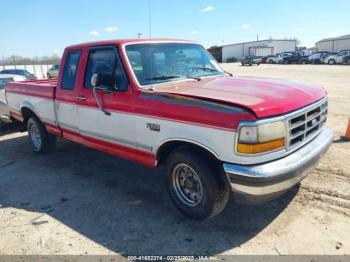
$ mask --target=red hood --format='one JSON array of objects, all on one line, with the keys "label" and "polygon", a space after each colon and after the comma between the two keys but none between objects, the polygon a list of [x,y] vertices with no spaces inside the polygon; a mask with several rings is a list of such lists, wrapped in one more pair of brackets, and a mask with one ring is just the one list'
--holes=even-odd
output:
[{"label": "red hood", "polygon": [[164,92],[168,93],[215,100],[242,106],[254,111],[258,118],[284,114],[308,105],[326,96],[326,92],[323,88],[313,85],[300,82],[274,79],[245,77],[218,77],[216,78],[207,78],[200,81],[184,81],[154,86],[156,92]]}]

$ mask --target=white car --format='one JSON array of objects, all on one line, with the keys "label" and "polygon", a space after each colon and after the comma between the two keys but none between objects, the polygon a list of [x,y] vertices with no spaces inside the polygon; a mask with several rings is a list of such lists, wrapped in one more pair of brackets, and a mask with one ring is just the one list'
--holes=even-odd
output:
[{"label": "white car", "polygon": [[348,62],[348,58],[346,58],[350,56],[350,50],[343,50],[334,55],[329,56],[325,59],[325,63],[333,65],[336,64],[343,64],[343,63],[347,64]]},{"label": "white car", "polygon": [[8,82],[17,81],[23,81],[27,79],[23,76],[11,74],[0,74],[0,130],[2,129],[5,124],[11,122],[10,116],[5,97],[5,92],[4,88],[6,83]]},{"label": "white car", "polygon": [[280,53],[275,56],[272,56],[267,59],[267,63],[271,64],[278,63],[285,57],[293,55],[291,54],[293,53],[286,52],[284,53]]}]

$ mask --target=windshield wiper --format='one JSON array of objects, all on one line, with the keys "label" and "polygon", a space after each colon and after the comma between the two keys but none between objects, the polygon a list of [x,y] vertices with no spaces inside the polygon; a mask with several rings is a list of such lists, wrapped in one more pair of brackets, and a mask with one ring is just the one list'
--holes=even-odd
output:
[{"label": "windshield wiper", "polygon": [[199,77],[188,75],[185,77],[192,79],[194,79],[198,81],[201,81],[201,78]]},{"label": "windshield wiper", "polygon": [[193,67],[195,68],[191,68],[194,69],[201,70],[209,72],[218,72],[219,70],[213,68],[205,67]]},{"label": "windshield wiper", "polygon": [[163,75],[159,76],[155,76],[150,78],[146,78],[146,80],[165,80],[177,78],[178,78],[182,77],[178,75]]}]

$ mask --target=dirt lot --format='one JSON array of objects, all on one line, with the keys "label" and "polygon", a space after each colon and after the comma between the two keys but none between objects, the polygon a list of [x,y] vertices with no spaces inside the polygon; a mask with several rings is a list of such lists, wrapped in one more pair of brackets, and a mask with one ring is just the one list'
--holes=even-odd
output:
[{"label": "dirt lot", "polygon": [[[177,254],[217,255],[222,254],[350,254],[350,142],[339,142],[336,138],[330,150],[321,163],[301,184],[300,188],[296,188],[279,199],[258,207],[240,206],[231,201],[225,211],[217,217],[205,222],[197,222],[184,218],[173,206],[163,186],[162,169],[154,171],[60,139],[56,153],[41,156],[33,155],[25,133],[17,132],[16,127],[0,134],[0,254],[119,254],[124,255]],[[350,66],[284,65],[266,65],[245,67],[235,64],[225,64],[223,68],[237,75],[281,78],[312,82],[324,86],[329,92],[329,124],[337,136],[344,134],[347,122],[350,115]]]}]

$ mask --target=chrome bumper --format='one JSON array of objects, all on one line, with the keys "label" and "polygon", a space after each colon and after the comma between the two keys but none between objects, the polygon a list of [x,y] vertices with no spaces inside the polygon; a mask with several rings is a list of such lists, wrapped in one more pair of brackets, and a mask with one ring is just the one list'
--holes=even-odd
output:
[{"label": "chrome bumper", "polygon": [[250,203],[259,202],[263,202],[279,195],[300,182],[307,175],[307,171],[316,165],[323,155],[326,153],[332,142],[333,134],[329,128],[324,127],[320,134],[319,134],[311,141],[298,150],[283,158],[263,164],[253,165],[246,166],[226,163],[222,165],[230,181],[232,189],[238,200],[238,202],[246,202]]}]

